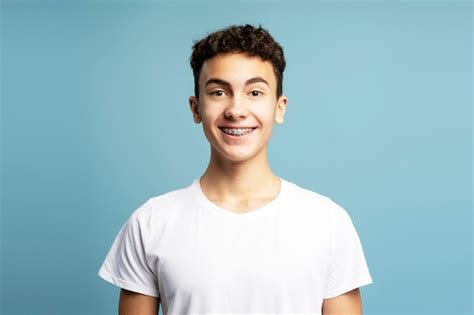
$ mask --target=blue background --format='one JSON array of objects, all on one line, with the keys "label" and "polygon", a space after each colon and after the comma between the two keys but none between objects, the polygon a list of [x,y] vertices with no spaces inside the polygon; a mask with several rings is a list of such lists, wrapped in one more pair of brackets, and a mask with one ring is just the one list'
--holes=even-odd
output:
[{"label": "blue background", "polygon": [[186,186],[205,171],[210,149],[200,126],[193,123],[187,100],[193,93],[193,77],[188,63],[192,41],[229,24],[262,23],[284,47],[288,65],[284,81],[284,92],[289,98],[285,124],[276,127],[269,149],[270,164],[277,175],[334,199],[348,211],[360,236],[374,283],[361,289],[365,314],[471,314],[472,309],[472,3],[468,1],[337,1],[299,2],[281,1],[223,2],[3,1],[1,6],[2,78],[1,86],[2,210],[1,225],[2,249],[1,266],[2,314],[116,314],[119,289],[98,278],[97,272],[118,231],[131,213],[149,197]]}]

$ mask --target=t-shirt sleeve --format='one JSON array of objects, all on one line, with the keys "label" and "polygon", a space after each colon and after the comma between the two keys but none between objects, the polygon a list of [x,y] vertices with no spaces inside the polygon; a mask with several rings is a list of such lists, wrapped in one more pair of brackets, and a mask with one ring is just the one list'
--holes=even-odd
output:
[{"label": "t-shirt sleeve", "polygon": [[367,264],[361,243],[357,232],[349,215],[345,209],[334,203],[332,209],[332,224],[333,228],[332,241],[332,253],[328,268],[324,298],[327,299],[335,297],[359,287],[373,283]]},{"label": "t-shirt sleeve", "polygon": [[127,290],[140,293],[151,296],[159,297],[158,282],[156,273],[151,263],[147,259],[146,247],[147,237],[146,213],[147,209],[147,202],[132,214],[125,224],[121,227],[104,261],[99,270],[98,275],[106,281],[114,285]]}]

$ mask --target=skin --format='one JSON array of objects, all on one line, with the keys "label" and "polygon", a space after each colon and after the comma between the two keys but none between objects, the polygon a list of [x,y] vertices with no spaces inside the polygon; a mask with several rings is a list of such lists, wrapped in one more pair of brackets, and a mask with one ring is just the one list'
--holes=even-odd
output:
[{"label": "skin", "polygon": [[362,315],[362,304],[360,292],[359,288],[350,291],[336,297],[329,299],[323,299],[322,314],[325,315]]},{"label": "skin", "polygon": [[[277,97],[276,92],[277,83],[271,63],[245,54],[239,54],[219,55],[204,62],[199,79],[199,98],[192,96],[188,100],[195,124],[201,124],[205,135],[210,144],[210,160],[206,170],[200,179],[201,188],[207,198],[223,209],[238,213],[248,212],[259,208],[276,198],[280,190],[280,180],[271,170],[267,157],[267,147],[274,125],[283,123],[288,98],[284,95]],[[131,315],[135,314],[156,315],[159,308],[159,299],[121,289],[119,315]],[[322,314],[327,315],[353,315],[362,314],[361,299],[359,289],[355,289],[340,296],[323,301]],[[223,126],[234,126],[257,127],[248,138],[238,140],[227,138],[218,127]]]},{"label": "skin", "polygon": [[120,292],[119,305],[119,315],[154,315],[158,314],[159,308],[160,299],[156,297],[149,296],[134,292],[123,289],[122,288]]},{"label": "skin", "polygon": [[[193,96],[188,99],[195,123],[202,124],[204,133],[210,144],[210,161],[206,170],[200,180],[201,187],[207,198],[222,208],[235,212],[247,212],[257,209],[272,200],[279,194],[280,186],[280,180],[273,173],[269,165],[267,157],[267,144],[270,139],[274,125],[283,123],[286,106],[288,100],[286,96],[276,97],[276,80],[271,63],[264,61],[257,57],[250,57],[244,54],[219,55],[206,61],[202,68],[199,80],[199,86],[200,92],[199,99]],[[257,127],[250,136],[241,141],[228,140],[218,126],[240,126]]]}]

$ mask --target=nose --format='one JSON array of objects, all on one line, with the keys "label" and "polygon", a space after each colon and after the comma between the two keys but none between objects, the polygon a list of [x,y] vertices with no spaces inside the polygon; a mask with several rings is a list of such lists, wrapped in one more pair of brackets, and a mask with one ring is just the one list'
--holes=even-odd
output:
[{"label": "nose", "polygon": [[228,104],[228,105],[225,110],[224,115],[227,118],[232,119],[236,119],[246,117],[248,113],[248,110],[244,100],[237,96],[233,96],[235,97],[232,97]]}]

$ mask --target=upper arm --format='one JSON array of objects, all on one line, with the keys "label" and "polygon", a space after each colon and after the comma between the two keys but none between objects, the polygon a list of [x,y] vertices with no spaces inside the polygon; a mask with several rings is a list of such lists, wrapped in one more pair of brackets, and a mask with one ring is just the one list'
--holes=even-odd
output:
[{"label": "upper arm", "polygon": [[119,315],[154,315],[158,314],[160,298],[146,295],[135,292],[129,291],[122,288],[120,292],[119,307]]},{"label": "upper arm", "polygon": [[323,315],[357,315],[362,314],[362,305],[360,292],[359,288],[357,288],[348,292],[333,298],[328,299],[324,299],[323,303],[322,312]]}]

